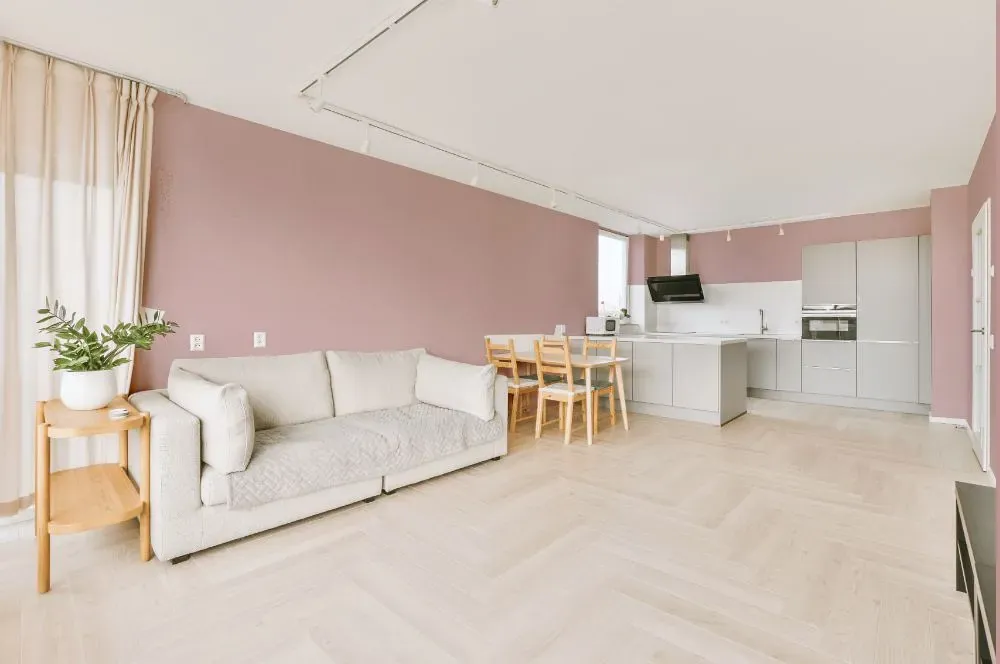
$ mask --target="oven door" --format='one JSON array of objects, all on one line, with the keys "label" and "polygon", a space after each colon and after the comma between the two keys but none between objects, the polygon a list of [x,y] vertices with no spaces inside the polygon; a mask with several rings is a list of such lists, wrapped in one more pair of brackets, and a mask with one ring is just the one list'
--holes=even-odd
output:
[{"label": "oven door", "polygon": [[841,316],[810,316],[803,313],[802,322],[802,339],[810,340],[856,341],[857,336],[856,325],[857,317]]}]

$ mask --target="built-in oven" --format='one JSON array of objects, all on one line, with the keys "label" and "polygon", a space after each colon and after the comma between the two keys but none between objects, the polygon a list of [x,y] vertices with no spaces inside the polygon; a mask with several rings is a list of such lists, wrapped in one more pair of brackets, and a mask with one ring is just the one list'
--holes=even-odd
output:
[{"label": "built-in oven", "polygon": [[856,341],[857,337],[857,305],[823,305],[821,306],[804,306],[801,313],[802,329],[802,338],[808,340]]}]

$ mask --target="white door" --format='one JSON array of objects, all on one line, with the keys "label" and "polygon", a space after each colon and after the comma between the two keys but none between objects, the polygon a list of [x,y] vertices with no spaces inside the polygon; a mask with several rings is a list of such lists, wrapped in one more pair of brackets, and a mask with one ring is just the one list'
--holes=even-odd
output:
[{"label": "white door", "polygon": [[975,441],[975,450],[984,471],[989,467],[989,395],[991,338],[989,320],[991,267],[990,256],[990,212],[991,204],[988,199],[974,221],[972,228],[972,253],[973,307],[972,323],[973,395],[971,426]]}]

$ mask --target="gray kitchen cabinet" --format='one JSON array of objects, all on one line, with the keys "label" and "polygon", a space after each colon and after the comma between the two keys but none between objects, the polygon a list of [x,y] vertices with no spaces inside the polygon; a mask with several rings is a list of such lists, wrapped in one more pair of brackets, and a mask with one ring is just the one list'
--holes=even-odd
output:
[{"label": "gray kitchen cabinet", "polygon": [[673,382],[678,388],[673,394],[673,407],[704,411],[720,411],[720,398],[721,366],[720,347],[714,345],[676,344],[673,349]]},{"label": "gray kitchen cabinet", "polygon": [[802,342],[798,340],[777,340],[776,381],[776,390],[790,392],[802,392]]},{"label": "gray kitchen cabinet", "polygon": [[893,343],[862,341],[858,343],[858,397],[863,398],[912,403],[916,403],[919,397],[918,382],[918,363],[919,344],[915,342],[909,343]]},{"label": "gray kitchen cabinet", "polygon": [[634,401],[668,406],[673,404],[673,344],[653,342],[633,343],[632,382],[632,397]]},{"label": "gray kitchen cabinet", "polygon": [[[633,399],[632,384],[633,362],[626,362],[621,364],[622,380],[621,390],[627,400],[631,401]],[[617,353],[618,357],[622,357],[633,358],[633,342],[619,342],[617,346]]]},{"label": "gray kitchen cabinet", "polygon": [[775,339],[749,339],[747,343],[748,363],[748,386],[752,388],[772,390],[777,389],[777,343]]},{"label": "gray kitchen cabinet", "polygon": [[916,236],[857,242],[857,280],[858,304],[857,337],[859,341],[896,341],[919,342],[919,240]]},{"label": "gray kitchen cabinet", "polygon": [[847,397],[857,397],[857,374],[854,370],[802,366],[802,393]]},{"label": "gray kitchen cabinet", "polygon": [[919,237],[919,349],[919,374],[918,399],[919,403],[930,405],[932,398],[932,309],[931,286],[932,282],[931,259],[932,238],[928,235]]},{"label": "gray kitchen cabinet", "polygon": [[801,344],[802,360],[802,365],[821,368],[844,369],[855,370],[857,361],[856,354],[856,343],[844,341],[802,340]]},{"label": "gray kitchen cabinet", "polygon": [[802,273],[803,305],[857,304],[857,266],[856,243],[852,242],[810,245],[802,249]]}]

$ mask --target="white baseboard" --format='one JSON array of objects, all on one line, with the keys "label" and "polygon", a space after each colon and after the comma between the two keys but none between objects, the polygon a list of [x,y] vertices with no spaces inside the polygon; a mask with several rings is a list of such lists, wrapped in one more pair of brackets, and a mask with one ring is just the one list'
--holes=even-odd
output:
[{"label": "white baseboard", "polygon": [[947,424],[963,428],[971,432],[971,428],[966,420],[962,418],[956,418],[938,417],[931,415],[929,417],[929,422],[934,423]]}]

